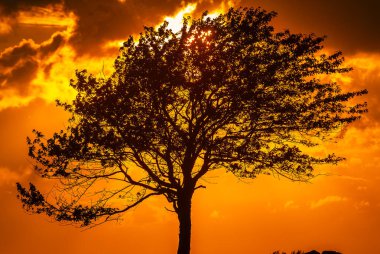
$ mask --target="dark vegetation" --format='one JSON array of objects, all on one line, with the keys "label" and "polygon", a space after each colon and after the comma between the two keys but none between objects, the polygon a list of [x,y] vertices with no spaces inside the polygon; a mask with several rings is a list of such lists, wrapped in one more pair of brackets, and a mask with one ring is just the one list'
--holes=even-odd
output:
[{"label": "dark vegetation", "polygon": [[[299,250],[295,251],[292,251],[291,254],[342,254],[342,253],[335,251],[322,251],[322,253],[319,252],[315,250],[310,251],[306,252]],[[276,251],[274,252],[272,253],[274,254],[286,254],[286,252]]]},{"label": "dark vegetation", "polygon": [[179,219],[179,254],[190,253],[191,219],[191,205],[194,191],[206,187],[200,184],[200,179],[213,170],[227,171],[239,178],[254,178],[260,174],[279,175],[294,181],[307,181],[312,177],[315,166],[323,164],[335,164],[343,159],[332,154],[319,158],[305,152],[303,148],[315,146],[332,139],[346,126],[359,118],[366,110],[366,105],[349,102],[352,98],[363,95],[366,91],[343,92],[338,84],[330,81],[330,74],[348,72],[351,68],[344,67],[341,51],[328,56],[321,51],[324,38],[313,35],[294,34],[288,31],[276,32],[269,23],[276,14],[259,9],[232,9],[212,20],[205,15],[198,19],[185,18],[180,32],[174,33],[168,29],[166,23],[157,29],[147,27],[136,43],[132,37],[125,42],[115,62],[115,72],[108,78],[96,78],[84,70],[78,71],[71,85],[78,93],[73,103],[57,103],[73,115],[67,127],[50,137],[45,137],[40,131],[34,131],[34,138],[28,138],[29,156],[34,159],[36,171],[41,177],[60,180],[52,195],[43,195],[32,183],[28,189],[17,184],[20,199],[25,209],[31,212],[45,214],[57,220],[88,226],[117,218],[123,213],[154,196],[164,196]]}]

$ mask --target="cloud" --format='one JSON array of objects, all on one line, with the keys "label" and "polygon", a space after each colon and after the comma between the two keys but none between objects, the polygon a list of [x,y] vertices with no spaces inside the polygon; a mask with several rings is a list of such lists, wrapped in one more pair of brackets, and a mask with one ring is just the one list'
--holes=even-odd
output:
[{"label": "cloud", "polygon": [[380,124],[380,54],[376,54],[368,55],[369,54],[361,55],[360,54],[347,60],[347,64],[351,65],[354,69],[350,76],[352,80],[350,86],[354,89],[367,88],[369,93],[363,99],[368,102],[369,113],[365,117],[362,122],[362,127],[367,126],[374,126]]},{"label": "cloud", "polygon": [[34,57],[37,53],[37,45],[31,40],[23,40],[17,45],[13,47],[8,48],[1,53],[0,58],[0,65],[4,67],[11,67],[15,65],[18,61],[29,57]]},{"label": "cloud", "polygon": [[39,7],[33,6],[27,9],[21,9],[14,15],[17,23],[24,25],[35,26],[42,26],[69,27],[74,25],[75,21],[75,17],[72,12],[66,10],[63,4],[57,4],[55,5],[48,5],[44,7]]},{"label": "cloud", "polygon": [[355,205],[355,209],[359,210],[365,208],[369,207],[370,206],[370,202],[365,200],[361,200],[360,202],[356,202]]},{"label": "cloud", "polygon": [[[143,26],[153,26],[163,21],[165,16],[172,16],[192,2],[188,1],[169,0],[163,1],[154,0],[146,1],[111,1],[97,0],[91,1],[90,6],[86,1],[68,0],[65,3],[66,8],[74,13],[77,17],[78,21],[73,36],[70,41],[76,49],[79,55],[86,54],[90,54],[95,55],[101,53],[105,54],[101,50],[103,45],[108,41],[127,39],[129,35],[137,34],[143,31]],[[210,7],[218,7],[221,2],[217,3],[212,1],[203,1],[196,9]]]},{"label": "cloud", "polygon": [[0,187],[4,186],[5,185],[13,185],[16,183],[14,182],[23,181],[21,180],[31,175],[32,171],[31,169],[26,169],[20,172],[21,171],[13,171],[7,168],[0,168]]},{"label": "cloud", "polygon": [[300,207],[292,200],[290,200],[288,201],[284,204],[284,208],[287,209],[295,209]]},{"label": "cloud", "polygon": [[368,114],[363,114],[361,120],[355,122],[354,126],[362,128],[377,127],[380,125],[380,52],[378,53],[360,53],[347,56],[344,63],[345,66],[354,68],[349,73],[335,74],[331,75],[331,80],[339,84],[343,91],[348,92],[357,91],[367,89],[369,94],[353,99],[353,102],[358,103],[367,102]]},{"label": "cloud", "polygon": [[[70,42],[76,50],[77,55],[103,55],[108,53],[117,54],[115,50],[109,52],[104,46],[107,42],[118,40],[125,40],[131,35],[136,35],[143,31],[143,26],[154,26],[163,21],[165,17],[174,15],[182,9],[191,4],[197,3],[197,7],[194,13],[198,15],[206,10],[212,11],[213,9],[227,8],[233,4],[233,1],[219,1],[205,0],[201,1],[157,0],[138,1],[128,0],[123,1],[113,0],[92,0],[91,3],[87,0],[64,0],[28,1],[3,1],[0,5],[6,15],[18,18],[18,22],[38,25],[43,24],[53,25],[57,24],[70,25],[61,15],[71,16],[76,23],[74,27]],[[53,15],[57,11],[59,15]]]},{"label": "cloud", "polygon": [[48,40],[40,44],[36,44],[33,40],[23,40],[18,45],[5,49],[0,55],[0,91],[8,90],[12,90],[23,96],[28,95],[30,90],[32,81],[35,79],[39,68],[44,68],[47,58],[57,51],[65,42],[65,37],[63,33],[56,33]]},{"label": "cloud", "polygon": [[10,15],[17,12],[21,10],[29,9],[32,7],[43,7],[49,5],[55,4],[59,4],[63,1],[61,0],[2,0],[0,4],[1,9],[4,14]]},{"label": "cloud", "polygon": [[[7,13],[7,18],[12,17],[20,24],[26,24],[32,28],[44,25],[50,26],[65,25],[67,30],[54,33],[48,40],[38,43],[31,39],[23,39],[17,44],[7,48],[0,53],[0,110],[7,107],[25,105],[37,97],[50,101],[56,99],[59,95],[72,93],[68,85],[68,81],[74,74],[76,69],[87,69],[91,72],[94,63],[109,62],[110,57],[113,63],[118,47],[104,47],[112,42],[116,45],[131,34],[136,34],[142,31],[144,25],[153,26],[162,22],[165,18],[175,14],[189,5],[190,1],[167,0],[165,6],[159,1],[115,1],[93,0],[90,5],[84,0],[77,1],[67,0],[63,1],[19,1],[15,4],[12,0],[0,3],[3,13]],[[219,8],[227,8],[229,5],[227,1],[221,1],[215,2],[206,0],[192,6],[199,6],[195,12],[206,9],[213,10]]]},{"label": "cloud", "polygon": [[7,72],[4,74],[0,74],[0,83],[2,83],[2,88],[10,88],[14,89],[18,91],[20,95],[24,95],[28,94],[30,81],[34,79],[36,75],[38,69],[38,65],[39,65],[37,61],[33,59],[27,59],[20,61]]},{"label": "cloud", "polygon": [[360,52],[380,52],[380,33],[376,33],[380,19],[376,11],[380,9],[380,2],[369,0],[365,0],[359,4],[354,0],[344,2],[323,0],[319,1],[298,1],[294,0],[282,1],[278,0],[272,1],[253,0],[243,1],[214,1],[210,0],[192,1],[166,0],[164,4],[160,1],[155,0],[145,1],[115,1],[93,0],[90,5],[84,0],[65,0],[65,9],[74,12],[78,19],[76,29],[71,41],[77,50],[78,54],[96,54],[101,52],[101,45],[108,41],[126,39],[129,35],[141,32],[144,26],[153,26],[162,21],[164,16],[172,16],[191,3],[196,3],[196,9],[193,15],[199,15],[206,10],[212,11],[216,9],[226,9],[232,6],[262,6],[267,9],[278,11],[279,17],[275,28],[290,28],[298,32],[309,33],[315,33],[319,35],[328,35],[327,46],[342,50],[347,54],[354,54]]},{"label": "cloud", "polygon": [[7,183],[11,182],[15,182],[18,181],[19,177],[21,177],[17,173],[10,170],[6,168],[0,168],[0,186]]},{"label": "cloud", "polygon": [[0,17],[0,35],[4,35],[9,34],[12,30],[12,19],[8,17]]},{"label": "cloud", "polygon": [[356,91],[364,89],[368,89],[368,94],[353,100],[360,103],[367,102],[369,113],[363,115],[362,119],[354,124],[357,127],[363,128],[376,127],[380,124],[380,52],[378,53],[362,53],[351,55],[346,58],[345,65],[353,68],[352,72],[333,75],[335,81],[341,86],[344,91]]},{"label": "cloud", "polygon": [[360,191],[364,191],[368,190],[368,187],[366,186],[357,186],[357,190]]},{"label": "cloud", "polygon": [[42,58],[46,57],[55,52],[59,49],[58,48],[64,44],[66,39],[64,33],[55,33],[49,40],[44,42],[39,46],[39,50]]},{"label": "cloud", "polygon": [[[108,52],[102,50],[102,46],[108,41],[123,40],[132,34],[137,34],[142,31],[144,25],[153,26],[161,22],[165,16],[172,16],[187,5],[196,3],[196,9],[194,13],[198,15],[206,10],[212,11],[216,9],[226,9],[232,6],[261,6],[266,9],[278,11],[279,15],[275,22],[276,28],[289,28],[297,32],[310,33],[315,33],[319,35],[328,35],[327,45],[337,49],[341,49],[347,54],[355,54],[359,52],[380,52],[380,33],[377,33],[380,16],[376,14],[380,7],[380,1],[364,0],[358,4],[355,0],[341,1],[331,1],[327,0],[313,1],[306,1],[290,0],[286,1],[276,0],[271,1],[257,0],[225,0],[221,1],[205,0],[193,1],[167,0],[163,1],[153,0],[142,1],[126,0],[38,0],[34,1],[20,0],[5,0],[0,2],[0,10],[3,15],[0,25],[0,32],[9,33],[11,26],[9,22],[9,17],[14,17],[34,8],[38,15],[42,15],[41,10],[47,11],[51,17],[58,10],[60,16],[72,13],[77,17],[74,33],[70,41],[75,47],[79,55],[88,54],[97,55]],[[29,15],[25,20],[37,24],[44,24],[38,17]],[[61,22],[58,15],[48,24],[66,24]]]},{"label": "cloud", "polygon": [[1,53],[0,58],[0,66],[6,67],[10,67],[14,65],[19,61],[23,59],[32,57],[37,56],[42,59],[47,56],[56,51],[65,41],[65,37],[63,33],[56,33],[48,40],[40,44],[36,44],[33,40],[23,40],[17,45],[6,49]]},{"label": "cloud", "polygon": [[380,16],[377,14],[380,9],[380,1],[364,0],[359,2],[354,0],[338,1],[325,0],[311,1],[287,0],[288,1],[276,0],[269,1],[261,0],[244,0],[240,3],[244,6],[261,6],[266,9],[275,11],[279,14],[278,19],[279,23],[277,28],[289,28],[294,31],[305,33],[315,33],[318,35],[328,35],[327,43],[334,48],[340,49],[347,54],[354,54],[360,52],[380,52],[380,34],[378,31],[378,24],[380,24]]},{"label": "cloud", "polygon": [[328,196],[324,198],[316,201],[312,202],[310,206],[311,209],[315,209],[329,204],[343,202],[347,200],[347,198],[346,197],[336,196]]}]

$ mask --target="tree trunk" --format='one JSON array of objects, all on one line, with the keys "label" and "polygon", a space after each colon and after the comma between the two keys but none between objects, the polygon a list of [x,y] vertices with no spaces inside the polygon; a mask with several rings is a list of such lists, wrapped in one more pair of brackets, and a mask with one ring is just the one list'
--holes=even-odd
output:
[{"label": "tree trunk", "polygon": [[191,201],[192,195],[190,194],[181,198],[178,202],[178,208],[179,230],[179,242],[177,254],[189,254],[190,252],[191,230]]}]

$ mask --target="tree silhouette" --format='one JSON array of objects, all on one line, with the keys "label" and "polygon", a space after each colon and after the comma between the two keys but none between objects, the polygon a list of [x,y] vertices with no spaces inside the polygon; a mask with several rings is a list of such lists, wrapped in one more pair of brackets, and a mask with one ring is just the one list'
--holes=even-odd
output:
[{"label": "tree silhouette", "polygon": [[254,178],[259,174],[274,174],[297,181],[306,181],[312,177],[314,167],[319,164],[334,164],[343,159],[332,154],[322,159],[306,153],[303,148],[317,145],[335,136],[343,127],[359,118],[366,110],[366,104],[349,103],[350,99],[364,94],[368,91],[343,92],[337,84],[331,81],[330,74],[349,72],[350,68],[342,67],[343,59],[340,51],[328,56],[321,51],[324,38],[311,35],[294,34],[287,31],[277,33],[269,23],[276,14],[260,9],[232,9],[214,19],[209,18],[206,13],[199,19],[184,18],[182,29],[176,33],[170,30],[165,22],[158,30],[147,26],[137,42],[131,37],[124,44],[115,62],[115,72],[108,78],[97,78],[85,71],[77,71],[75,80],[71,80],[71,85],[78,93],[72,104],[57,102],[72,115],[68,127],[48,138],[36,130],[34,139],[28,139],[29,156],[36,161],[35,169],[44,178],[60,179],[54,197],[41,194],[32,183],[28,190],[17,183],[19,195],[25,209],[32,212],[44,213],[59,221],[67,221],[86,226],[116,218],[122,213],[138,205],[152,196],[163,195],[172,206],[179,219],[179,254],[188,254],[190,250],[191,220],[191,203],[194,192],[203,187],[198,181],[211,170],[224,169],[240,178]]}]

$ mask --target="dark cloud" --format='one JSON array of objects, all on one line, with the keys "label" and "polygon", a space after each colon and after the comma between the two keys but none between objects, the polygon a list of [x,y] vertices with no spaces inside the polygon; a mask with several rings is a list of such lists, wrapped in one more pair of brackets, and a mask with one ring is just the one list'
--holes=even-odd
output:
[{"label": "dark cloud", "polygon": [[[359,52],[367,52],[380,51],[380,14],[380,1],[366,0],[360,1],[334,0],[307,1],[291,0],[275,0],[271,1],[257,0],[244,0],[234,5],[251,6],[261,6],[266,9],[278,11],[279,15],[277,24],[280,29],[289,28],[297,32],[312,33],[319,35],[328,35],[327,46],[336,49],[341,49],[347,54],[353,54]],[[144,25],[151,26],[161,21],[163,17],[172,15],[191,1],[168,0],[164,1],[151,0],[147,1],[126,1],[122,3],[116,0],[112,1],[96,0],[91,1],[85,0],[65,0],[66,9],[73,11],[78,17],[78,24],[72,42],[78,50],[79,54],[91,51],[93,53],[98,52],[105,41],[125,38],[129,35],[141,31]],[[196,13],[200,13],[206,10],[211,10],[221,5],[223,1],[213,1],[198,1]],[[227,1],[225,1],[224,6],[227,6]]]},{"label": "dark cloud", "polygon": [[42,57],[44,57],[48,56],[53,53],[61,46],[64,44],[66,39],[62,33],[57,33],[53,35],[51,39],[41,44],[39,48],[39,51]]},{"label": "dark cloud", "polygon": [[35,77],[40,66],[46,65],[45,64],[44,60],[50,55],[55,52],[58,48],[64,44],[65,38],[60,32],[53,35],[51,39],[40,44],[36,44],[33,40],[25,40],[13,47],[8,48],[0,54],[0,91],[3,89],[12,89],[16,91],[21,95],[27,95],[30,87],[30,83]]},{"label": "dark cloud", "polygon": [[34,57],[37,53],[37,48],[33,41],[31,40],[22,40],[20,44],[13,47],[11,47],[2,52],[0,56],[0,65],[4,67],[10,67],[14,66],[17,62],[26,58]]},{"label": "dark cloud", "polygon": [[55,33],[49,40],[44,42],[40,44],[36,44],[33,40],[24,40],[14,47],[10,47],[3,51],[0,55],[0,66],[7,67],[11,67],[15,65],[19,61],[27,58],[31,58],[35,57],[39,54],[39,58],[43,58],[49,55],[57,50],[64,42],[65,39],[62,33]]},{"label": "dark cloud", "polygon": [[20,95],[27,95],[29,91],[29,87],[30,83],[36,76],[38,68],[38,62],[33,59],[29,59],[20,62],[9,71],[5,73],[0,73],[0,84],[5,84],[0,88],[11,88],[18,91]]},{"label": "dark cloud", "polygon": [[138,33],[142,31],[144,26],[154,26],[163,20],[164,16],[169,16],[173,15],[187,4],[187,2],[174,0],[126,1],[124,2],[114,1],[94,0],[90,1],[86,0],[65,0],[66,8],[74,12],[78,18],[77,26],[71,41],[77,50],[78,55],[87,53],[96,54],[102,53],[102,46],[106,41],[127,39],[129,35]]},{"label": "dark cloud", "polygon": [[[115,0],[51,0],[29,1],[25,0],[21,1],[17,1],[7,0],[0,3],[3,8],[3,11],[9,15],[20,10],[27,10],[33,7],[43,7],[52,6],[55,4],[63,4],[64,9],[67,13],[72,12],[77,16],[77,24],[70,41],[76,50],[78,55],[90,54],[93,55],[98,55],[106,53],[104,45],[107,41],[127,39],[129,35],[136,34],[142,31],[144,26],[153,26],[162,21],[164,16],[171,16],[184,7],[194,1],[182,0],[144,0],[140,1],[132,0],[119,1]],[[198,12],[202,12],[207,9],[213,9],[213,7],[221,5],[222,1],[203,0],[198,5]]]},{"label": "dark cloud", "polygon": [[50,4],[58,4],[64,2],[60,0],[1,0],[0,6],[3,13],[6,14],[10,15],[21,10],[30,9],[28,8],[35,7],[44,7]]},{"label": "dark cloud", "polygon": [[244,0],[240,3],[245,6],[261,6],[266,9],[273,10],[278,12],[278,20],[280,24],[280,28],[289,28],[298,32],[309,33],[315,33],[318,35],[328,35],[327,45],[337,49],[341,49],[345,54],[354,54],[358,52],[380,52],[380,15],[378,14],[380,10],[380,1],[372,0],[364,0],[360,1],[348,0],[320,0],[316,1],[282,0],[274,0],[270,1],[258,0]]},{"label": "dark cloud", "polygon": [[[355,1],[351,0],[321,0],[317,1],[281,0],[266,1],[262,0],[243,0],[235,2],[235,6],[261,6],[266,9],[278,11],[279,15],[277,19],[279,28],[289,28],[296,32],[313,33],[328,36],[327,45],[337,49],[341,49],[348,54],[365,51],[367,52],[380,51],[380,14],[380,1],[370,0]],[[78,23],[75,29],[71,42],[75,47],[79,55],[86,54],[102,54],[102,46],[106,41],[124,39],[130,35],[142,31],[144,25],[151,26],[161,21],[163,17],[172,15],[191,1],[171,0],[127,0],[123,1],[111,0],[38,0],[34,1],[22,0],[3,0],[0,4],[4,12],[9,14],[35,7],[44,7],[56,4],[63,4],[66,11],[75,13],[78,18]],[[200,13],[206,10],[211,10],[224,2],[224,6],[228,6],[227,1],[202,0],[198,2],[196,13]]]},{"label": "dark cloud", "polygon": [[51,36],[57,32],[62,32],[66,30],[66,27],[62,26],[34,26],[22,24],[16,23],[18,22],[13,22],[14,24],[10,33],[0,34],[0,52],[19,43],[21,41],[26,38],[31,39],[36,43],[39,44],[45,41],[50,39]]},{"label": "dark cloud", "polygon": [[23,40],[20,44],[10,48],[6,49],[0,56],[0,91],[4,89],[11,89],[17,91],[21,95],[26,95],[29,90],[29,86],[31,81],[33,80],[37,73],[38,67],[37,55],[38,53],[38,46],[31,40]]}]

